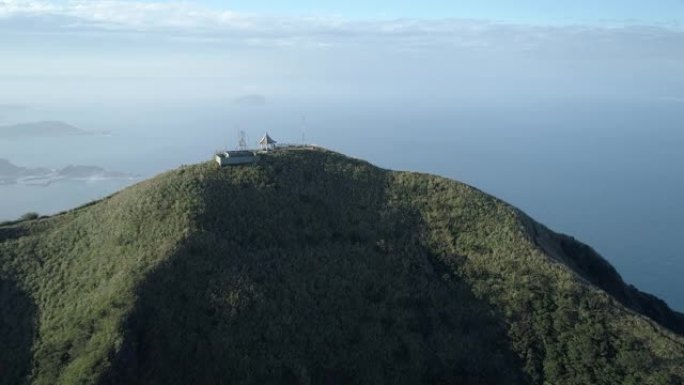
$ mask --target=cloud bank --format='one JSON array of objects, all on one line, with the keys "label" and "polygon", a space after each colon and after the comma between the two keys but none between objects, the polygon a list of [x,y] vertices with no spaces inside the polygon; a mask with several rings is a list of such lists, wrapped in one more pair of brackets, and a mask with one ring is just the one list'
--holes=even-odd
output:
[{"label": "cloud bank", "polygon": [[103,0],[55,2],[28,0],[0,0],[0,28],[16,32],[51,33],[82,33],[89,32],[131,34],[164,34],[168,37],[196,42],[215,42],[238,39],[250,45],[269,44],[284,45],[311,44],[325,47],[331,44],[353,41],[365,42],[379,40],[392,43],[400,42],[410,47],[440,45],[470,47],[505,46],[528,49],[553,41],[559,42],[589,38],[606,45],[625,38],[635,39],[638,44],[671,39],[681,40],[683,31],[662,27],[626,26],[622,27],[582,26],[540,26],[498,23],[489,21],[452,19],[434,20],[405,19],[356,21],[331,16],[307,17],[268,16],[207,8],[196,4],[177,2],[150,2]]},{"label": "cloud bank", "polygon": [[[0,50],[7,55],[0,64],[0,78],[7,93],[0,92],[0,102],[32,102],[36,99],[63,100],[67,95],[84,101],[107,97],[190,98],[215,98],[222,95],[230,100],[245,94],[279,95],[292,94],[383,97],[454,96],[462,98],[516,98],[570,95],[575,97],[639,95],[656,98],[683,98],[684,79],[684,30],[669,27],[630,25],[523,25],[480,20],[445,19],[441,20],[402,19],[353,20],[332,16],[272,16],[208,8],[195,3],[92,0],[80,1],[0,0]],[[89,78],[114,79],[105,84],[83,83]],[[48,86],[34,79],[54,79],[63,83]],[[141,79],[160,79],[164,81],[146,84]],[[128,84],[119,79],[138,79]],[[60,91],[45,94],[45,88]],[[193,81],[186,79],[222,79]]]}]

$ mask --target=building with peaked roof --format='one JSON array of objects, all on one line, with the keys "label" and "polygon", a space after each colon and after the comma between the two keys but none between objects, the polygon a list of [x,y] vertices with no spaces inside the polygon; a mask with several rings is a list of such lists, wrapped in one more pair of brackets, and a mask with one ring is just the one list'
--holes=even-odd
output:
[{"label": "building with peaked roof", "polygon": [[265,151],[269,151],[275,149],[277,142],[271,138],[268,134],[269,133],[265,133],[261,140],[259,142],[259,146],[261,150]]}]

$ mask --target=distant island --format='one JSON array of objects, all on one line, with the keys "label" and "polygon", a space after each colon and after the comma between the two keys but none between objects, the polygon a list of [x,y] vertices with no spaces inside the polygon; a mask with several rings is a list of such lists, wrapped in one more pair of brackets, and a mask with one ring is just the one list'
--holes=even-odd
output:
[{"label": "distant island", "polygon": [[84,130],[64,122],[58,121],[40,121],[38,122],[31,122],[7,125],[0,125],[0,139],[14,139],[38,137],[71,136],[94,135],[109,135],[108,131],[90,131]]},{"label": "distant island", "polygon": [[233,100],[233,104],[241,106],[263,106],[267,104],[267,99],[264,95],[256,94],[249,94],[247,95],[243,95],[234,99]]},{"label": "distant island", "polygon": [[0,186],[17,184],[46,186],[56,182],[65,181],[90,181],[120,179],[137,179],[135,175],[119,172],[109,171],[95,166],[71,165],[58,169],[51,169],[42,167],[34,168],[28,168],[17,166],[5,159],[0,159]]}]

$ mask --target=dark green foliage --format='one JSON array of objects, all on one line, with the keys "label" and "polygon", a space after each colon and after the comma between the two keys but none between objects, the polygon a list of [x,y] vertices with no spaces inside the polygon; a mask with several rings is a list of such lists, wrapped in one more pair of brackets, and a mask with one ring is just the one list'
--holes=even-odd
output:
[{"label": "dark green foliage", "polygon": [[324,150],[295,150],[265,155],[257,165],[218,169],[211,163],[181,168],[125,190],[109,198],[51,218],[0,226],[0,302],[4,316],[0,323],[0,340],[10,346],[0,354],[0,363],[11,362],[10,384],[25,378],[31,384],[325,384],[332,383],[401,384],[680,384],[684,373],[684,344],[681,337],[627,308],[646,314],[674,331],[681,326],[680,316],[663,304],[624,285],[613,268],[583,245],[548,231],[508,205],[463,184],[428,175],[390,172]]},{"label": "dark green foliage", "polygon": [[31,368],[31,347],[35,337],[36,307],[30,297],[13,282],[0,278],[0,384],[12,385],[23,384]]},{"label": "dark green foliage", "polygon": [[38,219],[40,215],[38,213],[34,212],[29,212],[22,215],[19,220],[22,221],[33,220]]},{"label": "dark green foliage", "polygon": [[[386,205],[386,174],[361,163],[351,163],[343,158],[304,153],[301,160],[263,162],[257,180],[225,170],[204,179],[206,200],[213,204],[199,219],[203,229],[143,284],[139,305],[127,324],[127,338],[105,383],[173,384],[212,383],[219,377],[234,383],[321,383],[412,384],[416,383],[505,384],[520,382],[513,355],[507,348],[505,330],[485,304],[476,300],[465,285],[440,279],[420,238],[420,216],[410,211]],[[159,368],[184,368],[180,371],[158,370]],[[300,167],[282,167],[293,163]],[[260,186],[258,180],[270,181]]]},{"label": "dark green foliage", "polygon": [[651,295],[642,292],[630,285],[626,285],[616,270],[590,247],[579,242],[568,236],[555,233],[521,214],[527,229],[534,243],[551,256],[561,261],[591,283],[604,290],[627,307],[637,312],[645,314],[662,325],[680,334],[684,334],[684,315],[671,310],[665,302]]},{"label": "dark green foliage", "polygon": [[[552,244],[560,237],[537,225],[537,234],[530,233],[528,216],[472,188],[430,176],[416,177],[412,174],[397,174],[398,182],[404,186],[400,199],[410,199],[424,214],[432,248],[444,263],[452,268],[457,277],[469,283],[478,297],[486,300],[506,315],[512,344],[523,360],[525,370],[534,384],[614,384],[633,380],[637,383],[678,384],[684,375],[684,346],[681,337],[657,326],[649,319],[636,316],[602,291],[588,284],[587,279],[599,285],[603,273],[609,285],[621,284],[624,292],[633,290],[623,284],[616,272],[600,256],[586,252],[587,247],[576,242],[572,244]],[[652,316],[666,325],[673,325],[675,330],[681,330],[681,316],[665,306]],[[563,258],[548,251],[564,247]],[[550,239],[550,243],[541,248],[538,239]],[[645,298],[633,303],[640,306],[649,303]],[[656,300],[656,308],[663,301]]]}]

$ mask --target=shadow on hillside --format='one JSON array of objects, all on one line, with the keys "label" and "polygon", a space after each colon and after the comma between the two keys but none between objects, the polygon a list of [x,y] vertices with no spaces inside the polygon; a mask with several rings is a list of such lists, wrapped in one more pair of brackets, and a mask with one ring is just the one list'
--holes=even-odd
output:
[{"label": "shadow on hillside", "polygon": [[32,348],[36,330],[37,307],[27,293],[20,289],[15,282],[0,278],[0,384],[15,385],[25,383],[31,367],[32,355]]},{"label": "shadow on hillside", "polygon": [[25,235],[27,231],[24,227],[20,226],[9,226],[5,227],[0,227],[0,242],[3,242],[9,240],[18,238]]},{"label": "shadow on hillside", "polygon": [[205,197],[207,208],[199,219],[198,230],[182,249],[141,284],[138,303],[125,325],[125,340],[120,350],[113,355],[111,370],[102,377],[100,384],[360,384],[405,383],[514,384],[524,382],[519,363],[509,349],[503,323],[461,283],[443,277],[422,242],[423,226],[418,212],[388,203],[386,173],[367,164],[321,154],[305,154],[284,159],[267,159],[259,165],[260,175],[254,179],[234,170],[217,170],[207,177]]}]

